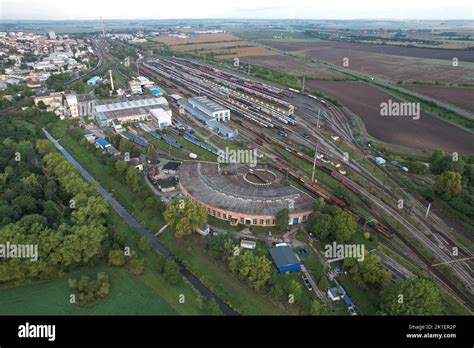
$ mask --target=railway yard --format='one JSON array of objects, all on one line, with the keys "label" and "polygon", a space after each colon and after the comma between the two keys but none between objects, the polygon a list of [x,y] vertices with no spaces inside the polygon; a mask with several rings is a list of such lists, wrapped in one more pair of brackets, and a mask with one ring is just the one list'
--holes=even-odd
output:
[{"label": "railway yard", "polygon": [[[428,274],[442,287],[472,309],[474,305],[472,298],[474,292],[472,252],[458,241],[461,237],[473,242],[472,235],[453,229],[433,212],[425,219],[428,202],[404,185],[393,171],[373,164],[373,153],[357,142],[352,130],[352,119],[343,110],[320,98],[300,91],[286,89],[258,81],[231,69],[219,69],[188,59],[165,57],[147,57],[140,62],[140,73],[164,87],[169,94],[178,93],[184,97],[206,96],[231,110],[232,117],[228,124],[239,132],[239,142],[233,142],[209,136],[207,129],[195,123],[191,126],[213,150],[225,144],[231,147],[250,149],[255,148],[265,156],[265,161],[271,166],[285,174],[300,189],[310,193],[315,199],[320,198],[349,212],[355,217],[361,227],[368,228],[378,236],[378,241],[388,249],[401,256],[415,268]],[[354,206],[334,194],[334,188],[341,185],[357,196],[359,205]],[[178,120],[185,125],[191,125],[189,116],[173,102],[171,106]],[[414,175],[403,173],[411,179],[416,180]],[[175,133],[175,139],[185,143]]]}]

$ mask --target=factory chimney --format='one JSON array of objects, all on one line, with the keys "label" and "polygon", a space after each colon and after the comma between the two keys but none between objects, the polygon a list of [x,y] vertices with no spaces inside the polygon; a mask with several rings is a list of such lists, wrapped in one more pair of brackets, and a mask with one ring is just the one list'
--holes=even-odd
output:
[{"label": "factory chimney", "polygon": [[113,70],[109,69],[109,71],[110,83],[112,92],[114,90],[114,86],[113,79],[112,71]]}]

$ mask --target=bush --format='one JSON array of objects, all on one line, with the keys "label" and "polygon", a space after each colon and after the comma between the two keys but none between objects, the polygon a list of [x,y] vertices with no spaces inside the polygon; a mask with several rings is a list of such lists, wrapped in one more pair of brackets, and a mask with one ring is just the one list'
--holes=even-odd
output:
[{"label": "bush", "polygon": [[163,273],[164,277],[167,281],[169,283],[172,285],[176,285],[181,279],[181,275],[180,270],[178,265],[174,260],[170,259],[167,259],[165,263]]},{"label": "bush", "polygon": [[89,305],[103,298],[109,294],[110,290],[110,284],[107,275],[103,272],[98,272],[95,280],[91,280],[88,276],[81,276],[80,280],[72,279],[68,279],[69,286],[74,295],[75,295],[76,303],[83,306],[85,305]]},{"label": "bush", "polygon": [[125,264],[125,255],[123,251],[121,250],[111,250],[109,253],[108,257],[108,261],[110,265],[117,266],[121,266]]}]

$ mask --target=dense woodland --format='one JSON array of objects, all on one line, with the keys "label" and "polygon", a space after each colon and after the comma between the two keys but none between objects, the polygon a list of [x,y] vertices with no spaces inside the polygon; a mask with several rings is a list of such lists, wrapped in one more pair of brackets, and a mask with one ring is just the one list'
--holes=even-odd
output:
[{"label": "dense woodland", "polygon": [[83,180],[79,173],[64,157],[57,153],[53,145],[42,136],[41,127],[58,121],[56,115],[30,110],[22,112],[13,112],[0,120],[0,242],[5,243],[27,245],[38,245],[38,259],[35,263],[29,259],[11,258],[3,260],[0,266],[0,283],[9,283],[18,284],[29,280],[48,279],[63,274],[80,265],[93,263],[102,257],[107,252],[108,248],[105,242],[107,233],[106,218],[109,211],[108,205],[98,194],[95,187]]}]

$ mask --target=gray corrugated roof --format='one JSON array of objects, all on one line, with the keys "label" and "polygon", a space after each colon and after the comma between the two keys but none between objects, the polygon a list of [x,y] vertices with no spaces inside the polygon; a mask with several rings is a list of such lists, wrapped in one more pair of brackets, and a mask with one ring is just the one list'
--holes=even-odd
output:
[{"label": "gray corrugated roof", "polygon": [[[312,211],[314,204],[314,200],[308,195],[295,189],[295,188],[286,184],[284,176],[273,168],[267,168],[274,174],[277,179],[269,185],[254,185],[244,180],[243,173],[237,170],[235,175],[221,175],[218,171],[217,164],[209,163],[184,162],[180,169],[180,185],[186,189],[192,196],[199,200],[212,206],[231,211],[254,215],[262,215],[273,216],[280,211],[290,206],[289,202],[293,202],[293,208],[289,209],[291,213],[298,213]],[[245,166],[242,170],[246,172]]]}]

